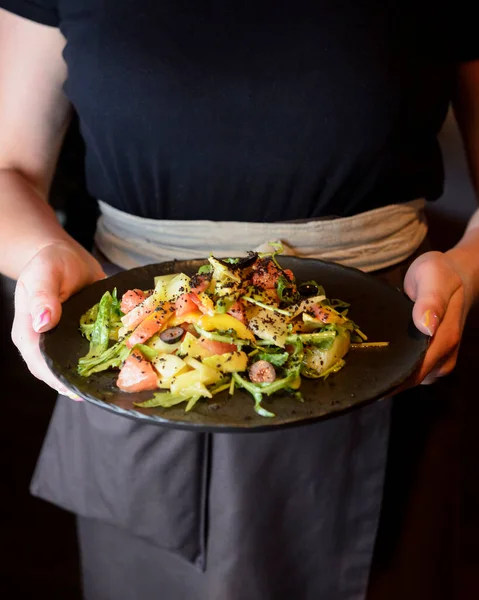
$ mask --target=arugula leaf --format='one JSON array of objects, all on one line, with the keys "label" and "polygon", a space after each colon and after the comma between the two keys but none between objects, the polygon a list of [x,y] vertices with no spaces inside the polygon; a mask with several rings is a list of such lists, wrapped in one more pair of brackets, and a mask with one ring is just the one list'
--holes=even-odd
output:
[{"label": "arugula leaf", "polygon": [[280,367],[284,365],[288,360],[290,356],[288,352],[279,352],[275,350],[265,349],[257,354],[259,360],[265,360],[269,362],[274,366]]},{"label": "arugula leaf", "polygon": [[253,397],[255,404],[254,408],[255,412],[261,416],[266,417],[274,417],[275,414],[265,409],[261,406],[262,398],[262,390],[257,385],[250,382],[240,376],[239,373],[236,372],[232,374],[232,378],[238,386],[243,388],[247,390]]},{"label": "arugula leaf", "polygon": [[332,306],[335,310],[341,310],[341,311],[344,316],[344,310],[342,310],[341,309],[346,309],[350,307],[350,303],[345,302],[339,299],[332,299],[330,302],[331,308]]},{"label": "arugula leaf", "polygon": [[304,356],[304,348],[303,343],[300,337],[296,336],[296,338],[287,343],[293,344],[293,351],[291,352],[288,360],[285,364],[285,369],[287,376],[291,378],[291,382],[292,381],[296,380],[300,375],[303,360]]},{"label": "arugula leaf", "polygon": [[[270,395],[284,389],[285,391],[292,392],[291,387],[299,376],[303,357],[303,345],[300,339],[296,338],[293,342],[294,348],[292,353],[288,356],[288,360],[284,363],[286,373],[285,377],[277,379],[273,382],[269,384],[255,384],[244,379],[237,373],[233,373],[232,376],[237,385],[247,390],[253,397],[255,401],[255,410],[260,416],[270,417],[275,415],[261,406],[263,394]],[[266,352],[267,360],[271,362],[272,353]],[[297,392],[293,392],[298,398],[302,399],[301,395]]]},{"label": "arugula leaf", "polygon": [[265,258],[270,257],[273,262],[281,271],[283,270],[276,259],[276,256],[282,253],[284,249],[282,242],[268,242],[268,245],[273,248],[273,252],[258,253],[259,258]]},{"label": "arugula leaf", "polygon": [[295,303],[298,299],[299,294],[295,291],[295,287],[293,284],[285,275],[281,275],[278,279],[276,285],[276,290],[279,298],[282,303],[288,305]]}]

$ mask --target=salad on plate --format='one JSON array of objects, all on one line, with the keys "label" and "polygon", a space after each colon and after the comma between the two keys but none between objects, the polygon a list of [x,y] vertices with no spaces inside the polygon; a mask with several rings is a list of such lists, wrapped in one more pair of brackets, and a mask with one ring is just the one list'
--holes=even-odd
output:
[{"label": "salad on plate", "polygon": [[126,392],[152,391],[152,398],[136,405],[142,407],[170,407],[184,402],[186,411],[192,410],[196,403],[226,390],[233,395],[235,388],[244,388],[253,397],[255,412],[267,418],[275,415],[262,406],[263,398],[280,392],[294,395],[301,402],[301,378],[326,378],[344,367],[346,355],[351,347],[385,346],[387,342],[367,342],[367,337],[348,316],[348,304],[338,299],[328,299],[323,287],[315,281],[298,282],[291,271],[281,267],[278,257],[282,249],[280,245],[272,244],[274,251],[270,253],[249,252],[246,257],[222,259],[213,256],[191,277],[183,273],[157,276],[150,290],[130,289],[119,299],[116,290],[107,293],[80,318],[80,331],[89,341],[89,352],[78,361],[78,373],[86,378],[106,369],[118,369],[117,387]]}]

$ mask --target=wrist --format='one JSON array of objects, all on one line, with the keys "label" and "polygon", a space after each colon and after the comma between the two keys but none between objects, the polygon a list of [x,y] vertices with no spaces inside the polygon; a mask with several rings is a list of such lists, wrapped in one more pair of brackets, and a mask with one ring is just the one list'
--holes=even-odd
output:
[{"label": "wrist", "polygon": [[55,237],[47,238],[39,241],[35,247],[35,251],[32,258],[41,251],[51,247],[55,247],[62,248],[69,250],[78,250],[78,245],[76,241],[63,231],[64,235],[59,235]]},{"label": "wrist", "polygon": [[445,256],[460,276],[463,282],[466,295],[466,300],[469,307],[478,302],[479,298],[479,261],[476,259],[479,254],[479,248],[473,248],[466,246],[459,245],[445,252]]},{"label": "wrist", "polygon": [[25,249],[20,272],[41,252],[47,251],[50,248],[55,248],[59,251],[65,250],[74,251],[76,250],[76,242],[62,229],[61,231],[52,233],[52,235],[45,235],[39,236],[35,239],[30,240],[31,242]]}]

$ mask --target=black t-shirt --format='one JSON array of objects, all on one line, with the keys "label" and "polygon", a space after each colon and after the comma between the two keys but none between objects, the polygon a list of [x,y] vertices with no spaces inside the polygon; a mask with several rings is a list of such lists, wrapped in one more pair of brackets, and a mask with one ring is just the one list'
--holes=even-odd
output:
[{"label": "black t-shirt", "polygon": [[152,218],[266,221],[352,214],[383,205],[423,197],[434,201],[443,191],[442,161],[436,137],[447,111],[457,62],[479,58],[479,41],[472,13],[464,0],[294,0],[208,0],[0,0],[0,6],[42,23],[59,27],[68,42],[64,54],[69,70],[65,90],[77,112],[86,146],[86,177],[90,193],[125,211]]}]

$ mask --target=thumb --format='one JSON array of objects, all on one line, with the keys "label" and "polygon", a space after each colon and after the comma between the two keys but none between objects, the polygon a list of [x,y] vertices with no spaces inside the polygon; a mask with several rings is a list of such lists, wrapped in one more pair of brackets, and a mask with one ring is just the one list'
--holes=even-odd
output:
[{"label": "thumb", "polygon": [[455,291],[454,284],[454,278],[449,277],[446,266],[435,256],[431,256],[421,261],[420,259],[411,265],[406,275],[404,285],[405,291],[414,303],[412,316],[415,325],[421,332],[432,337],[436,332],[446,313],[449,302]]},{"label": "thumb", "polygon": [[61,314],[60,290],[62,281],[62,273],[61,269],[55,267],[52,262],[40,258],[34,258],[24,270],[19,280],[18,285],[22,285],[26,293],[28,304],[28,312],[30,313],[32,321],[32,326],[35,332],[40,333],[47,331],[52,328],[59,322]]}]

